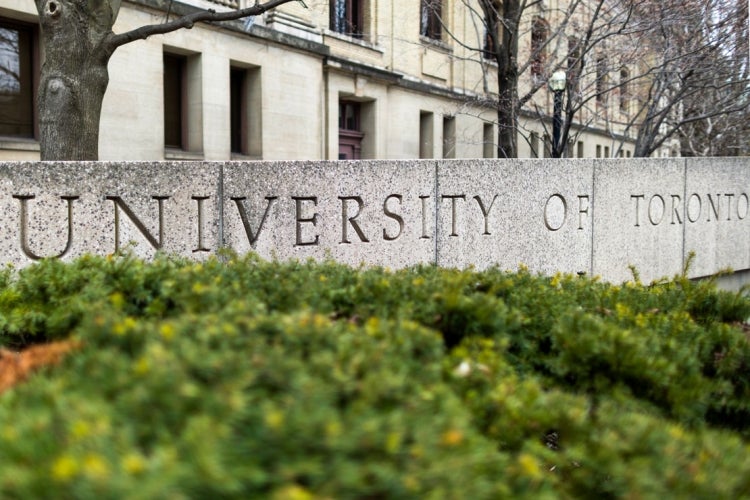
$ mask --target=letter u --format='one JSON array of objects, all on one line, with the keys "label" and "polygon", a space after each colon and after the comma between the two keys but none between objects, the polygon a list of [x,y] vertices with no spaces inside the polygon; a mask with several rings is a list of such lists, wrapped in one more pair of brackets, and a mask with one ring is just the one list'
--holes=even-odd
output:
[{"label": "letter u", "polygon": [[[46,258],[36,254],[29,248],[28,239],[28,210],[27,201],[36,197],[33,195],[14,195],[12,196],[20,201],[20,242],[23,253],[29,258],[36,261]],[[68,221],[67,236],[67,240],[65,248],[58,254],[47,258],[60,258],[66,255],[69,251],[72,245],[73,221],[73,201],[79,198],[78,196],[61,196],[61,198],[67,202]]]}]

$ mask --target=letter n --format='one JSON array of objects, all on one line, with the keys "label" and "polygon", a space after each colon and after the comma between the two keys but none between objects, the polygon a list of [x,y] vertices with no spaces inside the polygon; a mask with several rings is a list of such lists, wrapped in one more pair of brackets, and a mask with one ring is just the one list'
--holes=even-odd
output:
[{"label": "letter n", "polygon": [[115,244],[115,252],[119,251],[120,247],[120,209],[126,215],[154,249],[158,250],[162,249],[164,238],[163,202],[171,197],[167,196],[153,196],[152,199],[156,200],[158,204],[158,239],[151,234],[143,223],[135,214],[129,206],[118,196],[107,196],[106,199],[114,202]]}]

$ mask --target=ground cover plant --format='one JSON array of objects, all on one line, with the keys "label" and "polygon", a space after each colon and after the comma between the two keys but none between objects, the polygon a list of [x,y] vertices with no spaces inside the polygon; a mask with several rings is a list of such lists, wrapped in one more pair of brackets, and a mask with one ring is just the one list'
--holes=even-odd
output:
[{"label": "ground cover plant", "polygon": [[0,278],[0,498],[618,498],[688,497],[737,498],[750,494],[750,347],[747,340],[750,298],[746,292],[729,293],[681,278],[648,285],[632,282],[617,286],[574,275],[536,276],[523,269],[516,272],[448,270],[427,266],[395,271],[377,268],[355,269],[332,263],[269,263],[252,256],[228,256],[199,263],[162,257],[147,263],[127,255],[116,257],[84,257],[68,264],[50,260]]}]

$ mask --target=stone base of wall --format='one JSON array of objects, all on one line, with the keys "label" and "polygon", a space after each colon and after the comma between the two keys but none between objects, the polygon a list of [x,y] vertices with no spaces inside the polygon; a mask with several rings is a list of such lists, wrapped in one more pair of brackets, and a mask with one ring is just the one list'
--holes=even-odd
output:
[{"label": "stone base of wall", "polygon": [[439,266],[516,269],[520,264],[541,273],[565,272],[599,276],[611,282],[631,280],[635,268],[644,282],[681,273],[693,253],[688,275],[701,278],[728,268],[739,271],[737,280],[750,282],[750,159],[703,159],[583,160],[490,160],[310,162],[0,163],[0,254],[3,262],[22,267],[47,256],[68,259],[87,253],[108,254],[126,248],[147,259],[161,251],[202,260],[224,246],[241,253],[254,251],[269,259],[333,259],[353,265],[378,265],[398,268],[421,263],[435,263]]}]

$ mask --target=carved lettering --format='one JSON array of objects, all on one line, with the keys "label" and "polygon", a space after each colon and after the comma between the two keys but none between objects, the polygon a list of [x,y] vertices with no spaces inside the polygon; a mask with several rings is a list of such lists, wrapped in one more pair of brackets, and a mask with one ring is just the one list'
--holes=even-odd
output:
[{"label": "carved lettering", "polygon": [[157,250],[161,249],[163,245],[164,235],[164,228],[163,207],[164,201],[170,198],[169,196],[152,196],[152,199],[157,201],[158,205],[158,226],[159,230],[158,239],[151,234],[143,223],[135,214],[120,196],[106,196],[106,199],[113,201],[114,207],[115,237],[115,252],[119,251],[120,247],[120,218],[119,213],[121,209],[135,226],[152,246]]},{"label": "carved lettering", "polygon": [[[694,193],[690,195],[686,209],[687,212],[686,217],[689,222],[694,223],[698,221],[700,217],[702,210],[702,200],[699,194]],[[697,200],[697,213],[694,218],[692,215],[693,213],[692,208],[694,205],[694,200]]]},{"label": "carved lettering", "polygon": [[480,196],[478,195],[474,197],[477,202],[484,218],[484,235],[492,235],[489,231],[489,213],[493,206],[496,199],[498,195],[495,195],[490,203],[489,207],[485,208],[485,206]]},{"label": "carved lettering", "polygon": [[[739,195],[737,203],[737,216],[739,220],[744,220],[747,216],[750,209],[750,200],[745,192]],[[744,199],[744,214],[740,216],[740,199]]]},{"label": "carved lettering", "polygon": [[718,221],[719,217],[720,201],[721,194],[717,194],[717,201],[715,205],[711,194],[707,194],[707,195],[711,210],[708,211],[707,222],[711,222],[711,212],[713,211],[716,220]]},{"label": "carved lettering", "polygon": [[313,240],[304,240],[302,232],[302,224],[305,223],[311,224],[315,227],[317,224],[318,214],[317,212],[313,213],[312,217],[303,217],[303,203],[312,203],[314,207],[317,207],[318,199],[317,197],[291,197],[295,202],[296,235],[295,246],[315,246],[319,245],[319,236],[317,233]]},{"label": "carved lettering", "polygon": [[[18,199],[20,203],[20,244],[22,252],[30,259],[37,261],[46,258],[35,253],[30,249],[28,241],[28,209],[27,204],[28,200],[34,199],[36,195],[13,195],[13,198]],[[67,218],[68,216],[67,241],[63,250],[56,255],[49,258],[59,258],[64,256],[71,250],[73,239],[73,201],[80,198],[77,196],[61,196],[60,199],[67,201]]]},{"label": "carved lettering", "polygon": [[681,202],[681,196],[672,194],[671,196],[672,202],[672,218],[671,223],[672,225],[676,224],[674,219],[676,219],[678,224],[682,224],[682,220],[680,214],[680,208],[679,206]]},{"label": "carved lettering", "polygon": [[447,199],[451,199],[451,215],[452,213],[451,231],[450,236],[454,237],[458,237],[457,228],[457,207],[456,200],[460,199],[465,200],[466,196],[464,195],[442,195],[443,200]]},{"label": "carved lettering", "polygon": [[[664,217],[666,206],[664,198],[657,194],[652,196],[649,202],[648,209],[648,215],[650,223],[655,226],[661,223]],[[655,217],[653,208],[654,206],[654,200],[658,200],[660,201],[656,204],[657,208],[660,204],[660,208],[657,209],[658,216]]]},{"label": "carved lettering", "polygon": [[422,203],[422,234],[420,239],[432,239],[428,232],[429,231],[429,227],[428,220],[429,222],[428,213],[428,201],[430,197],[429,195],[421,195],[420,199]]},{"label": "carved lettering", "polygon": [[254,247],[260,235],[271,208],[272,203],[279,197],[273,196],[266,196],[266,207],[263,215],[259,223],[257,231],[253,232],[245,206],[243,202],[247,197],[234,197],[230,199],[235,202],[238,209],[243,226],[250,245]]},{"label": "carved lettering", "polygon": [[640,227],[640,221],[639,217],[640,213],[639,207],[640,203],[640,200],[645,198],[645,195],[630,195],[631,199],[635,199],[635,227]]},{"label": "carved lettering", "polygon": [[197,202],[198,220],[198,241],[197,248],[193,249],[192,253],[203,252],[209,252],[211,249],[207,247],[204,243],[203,239],[203,202],[211,197],[208,196],[194,196],[190,197]]},{"label": "carved lettering", "polygon": [[399,238],[403,232],[405,225],[404,219],[400,215],[393,212],[388,208],[388,201],[392,199],[397,200],[401,205],[403,196],[396,194],[392,194],[385,199],[383,205],[383,211],[386,216],[394,220],[398,223],[398,233],[394,236],[390,236],[385,228],[383,230],[383,239],[386,241],[393,241]]},{"label": "carved lettering", "polygon": [[[348,238],[348,226],[347,221],[355,231],[362,242],[369,242],[361,228],[356,220],[359,216],[364,206],[364,202],[360,196],[351,196],[347,197],[338,197],[341,201],[342,215],[342,237],[341,244],[351,244]],[[348,201],[356,201],[359,206],[355,215],[351,217],[348,216]]]},{"label": "carved lettering", "polygon": [[731,209],[732,199],[735,195],[732,193],[725,193],[724,195],[727,200],[728,200],[727,205],[727,219],[725,220],[730,221],[731,219]]},{"label": "carved lettering", "polygon": [[[544,212],[544,223],[546,228],[551,231],[557,231],[564,226],[567,215],[567,203],[564,197],[560,194],[552,194],[545,203]],[[562,217],[560,221],[550,220],[549,214],[550,204],[553,200],[558,200],[554,205],[560,205],[557,210],[562,210]]]},{"label": "carved lettering", "polygon": [[[588,218],[589,214],[589,195],[578,195],[579,203],[579,222],[578,229],[583,231],[583,214],[585,214]],[[583,205],[583,201],[586,200],[586,205],[584,209]]]}]

